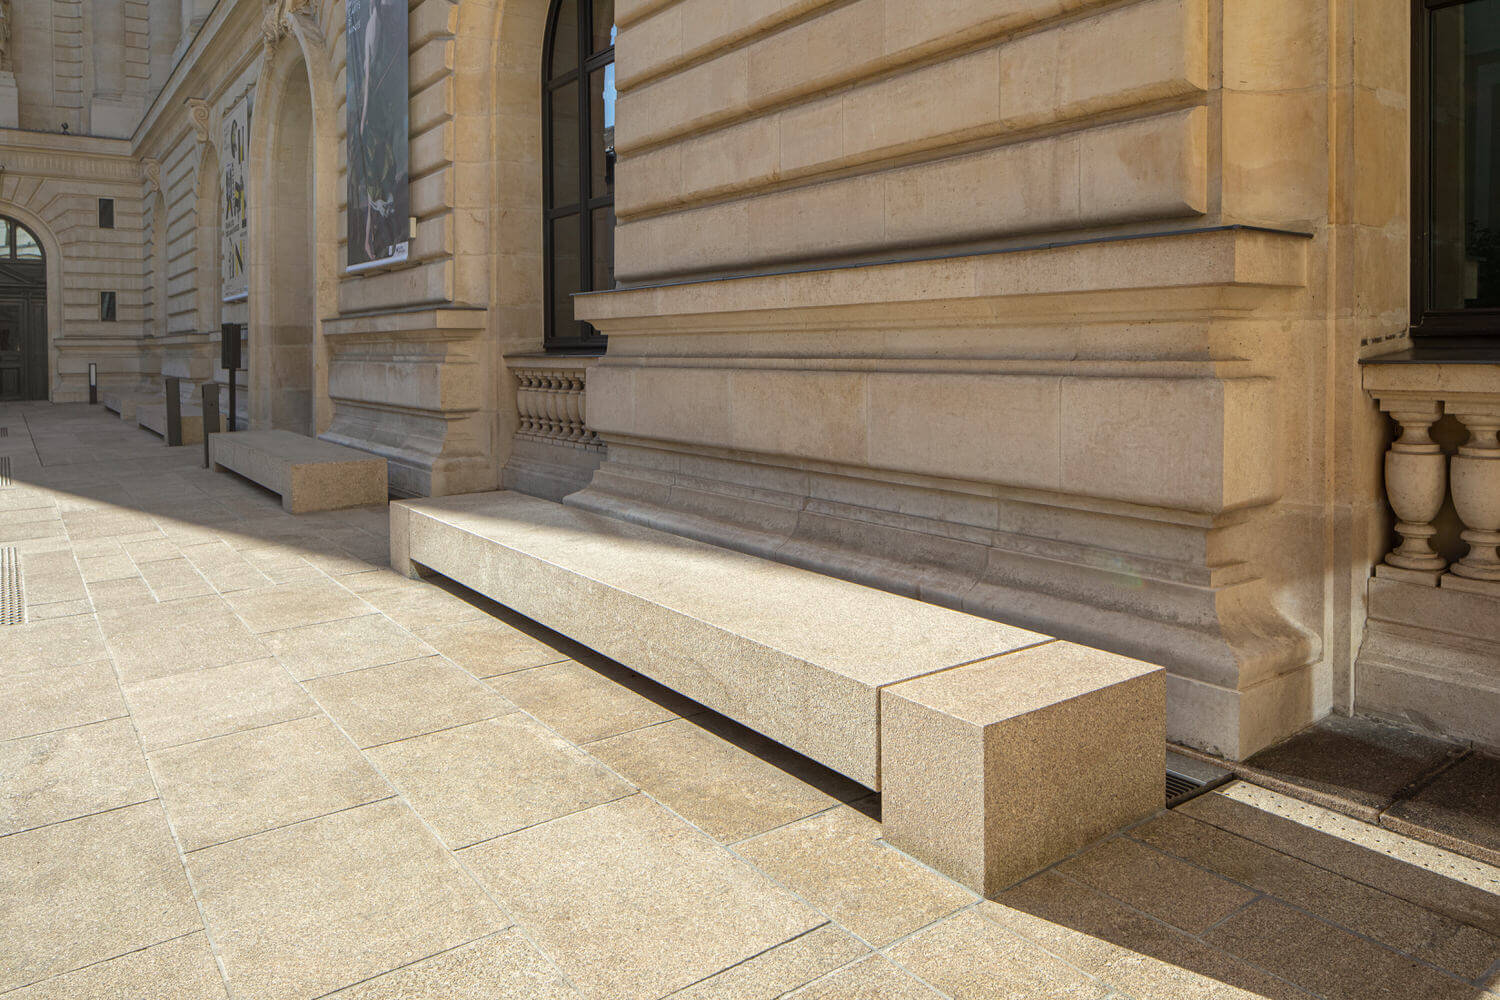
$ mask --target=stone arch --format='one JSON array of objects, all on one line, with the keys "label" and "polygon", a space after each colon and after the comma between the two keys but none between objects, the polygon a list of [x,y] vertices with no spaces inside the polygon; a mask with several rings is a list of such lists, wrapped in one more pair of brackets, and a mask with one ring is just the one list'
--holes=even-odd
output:
[{"label": "stone arch", "polygon": [[499,324],[499,341],[503,352],[541,348],[543,329],[542,259],[543,233],[541,186],[542,161],[541,86],[543,49],[551,0],[512,0],[502,6],[494,23],[494,51],[489,65],[505,69],[492,76],[492,161],[491,208],[492,302]]},{"label": "stone arch", "polygon": [[59,401],[62,379],[60,371],[58,342],[62,335],[62,312],[61,291],[64,287],[63,278],[63,260],[61,246],[49,225],[37,214],[9,200],[0,199],[0,215],[8,216],[25,225],[35,236],[42,246],[48,295],[46,301],[47,326],[48,397],[50,401]]},{"label": "stone arch", "polygon": [[222,182],[220,176],[217,150],[212,143],[204,143],[195,180],[194,248],[195,256],[195,332],[215,332],[219,329],[222,294],[220,215]]},{"label": "stone arch", "polygon": [[[255,111],[251,122],[247,196],[249,207],[249,365],[251,425],[257,428],[284,427],[316,436],[326,430],[331,419],[327,379],[327,351],[323,340],[322,319],[335,314],[338,270],[338,129],[336,84],[321,33],[308,14],[288,15],[285,34],[270,44],[255,91]],[[283,377],[293,373],[295,385]],[[300,261],[300,274],[292,266]]]}]

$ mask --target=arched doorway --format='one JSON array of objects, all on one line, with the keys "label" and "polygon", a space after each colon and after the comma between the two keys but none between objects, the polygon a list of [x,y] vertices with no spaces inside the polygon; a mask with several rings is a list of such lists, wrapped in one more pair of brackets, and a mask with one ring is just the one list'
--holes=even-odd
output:
[{"label": "arched doorway", "polygon": [[275,111],[270,162],[275,182],[270,191],[270,234],[275,243],[270,256],[269,309],[270,413],[272,427],[314,436],[314,324],[316,320],[314,249],[314,124],[311,93],[305,64],[299,57],[285,76],[286,85]]},{"label": "arched doorway", "polygon": [[46,262],[41,245],[34,233],[12,218],[0,215],[0,401],[47,399],[49,382],[46,298]]}]

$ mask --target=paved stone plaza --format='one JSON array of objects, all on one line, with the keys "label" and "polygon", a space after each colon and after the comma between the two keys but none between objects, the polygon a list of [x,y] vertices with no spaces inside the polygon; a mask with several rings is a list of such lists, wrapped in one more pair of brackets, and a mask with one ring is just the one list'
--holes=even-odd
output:
[{"label": "paved stone plaza", "polygon": [[406,580],[388,570],[384,507],[292,517],[274,496],[234,476],[203,471],[198,447],[173,448],[95,407],[0,403],[0,455],[10,459],[10,482],[0,481],[0,544],[20,553],[26,624],[0,627],[0,993],[13,998],[598,998],[1112,998],[1367,998],[1463,1000],[1500,996],[1500,871],[1250,785],[1237,784],[1150,819],[987,902],[883,844],[877,799],[857,786],[476,597]]}]

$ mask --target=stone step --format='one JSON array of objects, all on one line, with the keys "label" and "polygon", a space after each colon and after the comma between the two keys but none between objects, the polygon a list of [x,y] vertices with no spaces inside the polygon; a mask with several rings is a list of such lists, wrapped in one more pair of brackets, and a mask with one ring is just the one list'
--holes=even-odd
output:
[{"label": "stone step", "polygon": [[216,471],[230,470],[281,495],[284,509],[295,514],[386,502],[388,495],[388,462],[384,457],[284,430],[261,430],[212,435],[209,442],[211,463]]},{"label": "stone step", "polygon": [[1165,748],[1164,672],[1158,667],[864,586],[516,493],[499,492],[391,504],[391,565],[411,577],[433,572],[451,578],[883,794],[888,840],[979,891],[992,892],[1161,807]]}]

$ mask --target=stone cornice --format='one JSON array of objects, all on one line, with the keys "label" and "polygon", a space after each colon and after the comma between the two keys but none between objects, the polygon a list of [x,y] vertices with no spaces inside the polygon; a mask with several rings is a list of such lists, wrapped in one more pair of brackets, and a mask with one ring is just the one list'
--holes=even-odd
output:
[{"label": "stone cornice", "polygon": [[0,129],[0,166],[8,173],[16,175],[77,176],[92,180],[117,181],[139,181],[141,176],[139,164],[132,157],[129,141],[85,136],[69,136],[55,133]]}]

